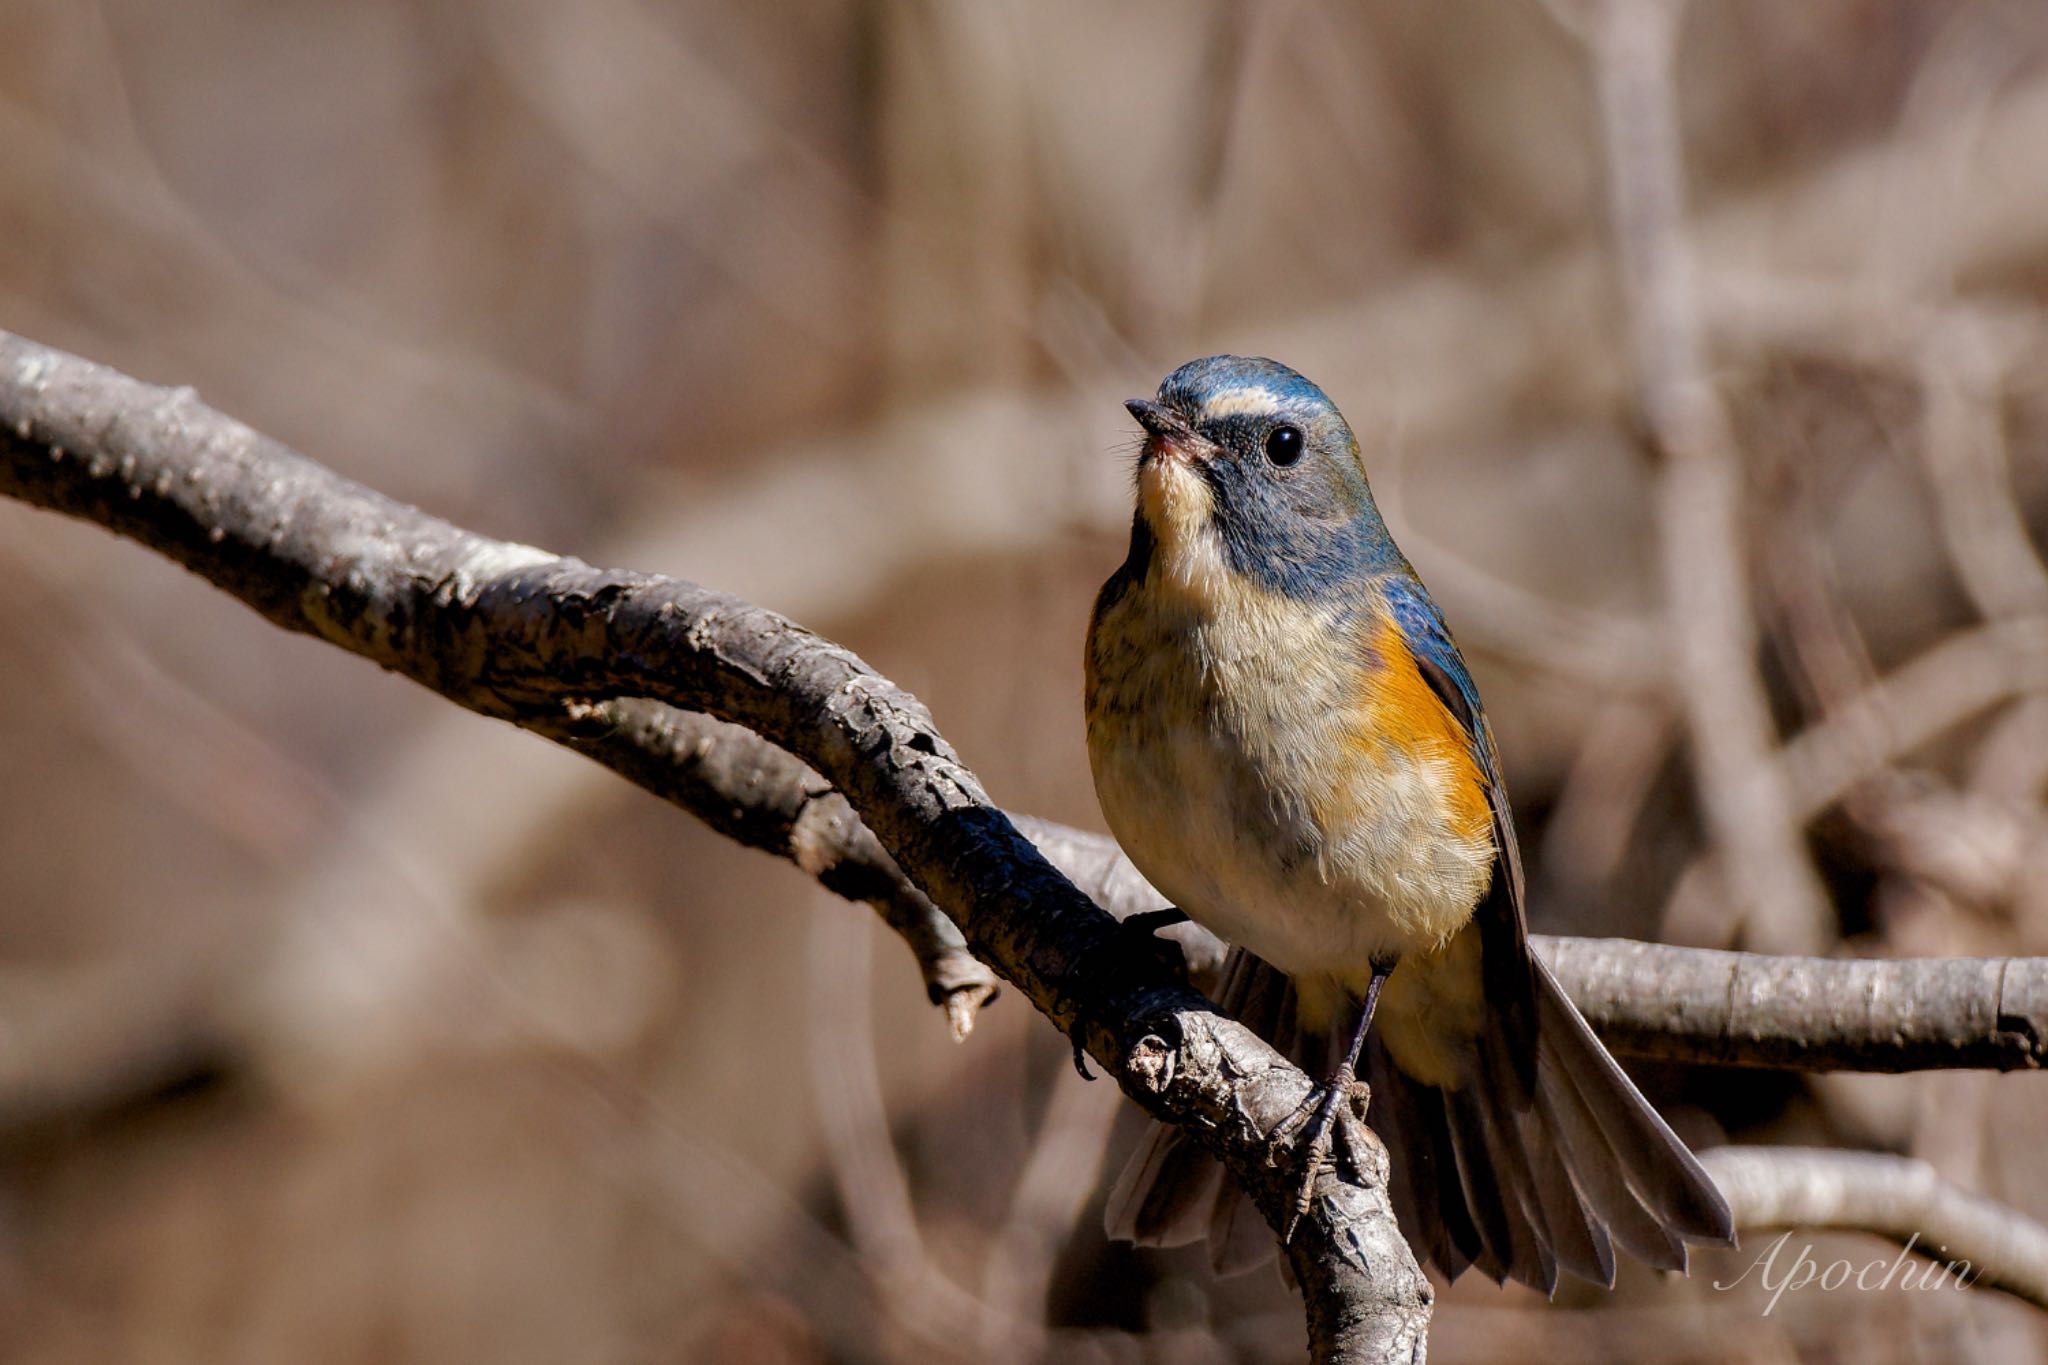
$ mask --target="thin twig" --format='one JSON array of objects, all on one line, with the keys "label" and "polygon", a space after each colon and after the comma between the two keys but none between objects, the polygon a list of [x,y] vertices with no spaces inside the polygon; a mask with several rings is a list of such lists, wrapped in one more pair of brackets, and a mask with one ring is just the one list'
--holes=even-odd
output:
[{"label": "thin twig", "polygon": [[949,1342],[962,1357],[978,1356],[966,1343],[981,1341],[1011,1342],[1038,1335],[1031,1320],[992,1310],[939,1268],[928,1254],[918,1224],[907,1174],[896,1149],[883,1097],[871,1015],[872,949],[870,926],[821,903],[813,918],[809,947],[811,988],[807,1052],[824,1141],[824,1156],[840,1198],[854,1250],[892,1315],[930,1339]]},{"label": "thin twig", "polygon": [[1883,766],[1983,710],[2019,695],[2048,688],[2048,618],[2019,618],[1959,631],[1894,669],[1785,744],[1780,760],[1793,816],[1802,823],[1820,813],[1860,781],[1875,774]]}]

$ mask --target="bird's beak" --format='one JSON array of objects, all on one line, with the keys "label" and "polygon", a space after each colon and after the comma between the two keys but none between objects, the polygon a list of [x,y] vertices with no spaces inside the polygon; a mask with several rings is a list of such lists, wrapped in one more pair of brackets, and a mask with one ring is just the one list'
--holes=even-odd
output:
[{"label": "bird's beak", "polygon": [[1152,399],[1128,399],[1126,408],[1147,434],[1138,465],[1137,509],[1169,559],[1191,553],[1214,515],[1214,493],[1200,473],[1217,452],[1213,443],[1199,433],[1183,414]]},{"label": "bird's beak", "polygon": [[1183,454],[1194,454],[1202,442],[1187,420],[1171,408],[1149,399],[1126,400],[1126,408],[1152,439],[1147,443],[1155,448],[1169,448]]}]

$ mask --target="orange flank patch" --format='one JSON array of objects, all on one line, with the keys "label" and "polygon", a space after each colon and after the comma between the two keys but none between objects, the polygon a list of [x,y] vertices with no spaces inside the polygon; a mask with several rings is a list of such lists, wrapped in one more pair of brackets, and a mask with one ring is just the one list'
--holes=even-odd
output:
[{"label": "orange flank patch", "polygon": [[1475,756],[1475,741],[1424,678],[1401,631],[1390,617],[1383,617],[1374,633],[1373,646],[1378,666],[1363,669],[1365,723],[1350,742],[1364,761],[1382,761],[1386,747],[1437,767],[1443,775],[1441,798],[1447,832],[1460,840],[1490,840],[1493,816],[1487,782]]},{"label": "orange flank patch", "polygon": [[1324,837],[1318,869],[1326,884],[1343,888],[1372,922],[1358,944],[1356,966],[1363,969],[1371,955],[1393,956],[1436,949],[1465,924],[1491,881],[1496,852],[1488,788],[1472,741],[1451,711],[1432,691],[1391,621],[1374,626],[1374,648],[1350,667],[1338,716],[1316,718],[1300,728],[1333,748],[1317,753],[1309,814]]}]

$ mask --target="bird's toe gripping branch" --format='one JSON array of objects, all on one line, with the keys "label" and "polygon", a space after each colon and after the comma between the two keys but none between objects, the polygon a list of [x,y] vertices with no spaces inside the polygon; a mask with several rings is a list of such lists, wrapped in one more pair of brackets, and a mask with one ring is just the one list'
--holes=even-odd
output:
[{"label": "bird's toe gripping branch", "polygon": [[1131,915],[1119,921],[1115,929],[1091,957],[1085,976],[1070,993],[1076,1004],[1076,1017],[1070,1035],[1074,1068],[1085,1081],[1096,1079],[1086,1065],[1085,1041],[1093,1025],[1115,1031],[1116,1012],[1111,1009],[1109,994],[1122,980],[1155,979],[1162,970],[1180,985],[1189,982],[1189,965],[1180,944],[1157,935],[1159,930],[1187,922],[1189,916],[1173,907]]}]

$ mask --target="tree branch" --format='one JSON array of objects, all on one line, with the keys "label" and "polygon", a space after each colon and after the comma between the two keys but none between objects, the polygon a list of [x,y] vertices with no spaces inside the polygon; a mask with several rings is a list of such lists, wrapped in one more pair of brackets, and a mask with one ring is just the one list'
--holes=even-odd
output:
[{"label": "tree branch", "polygon": [[[1615,1053],[1672,1062],[1796,1070],[1898,1073],[1937,1069],[2038,1070],[2048,1065],[2048,958],[1830,959],[1699,949],[1626,940],[1537,934],[1531,940],[1576,1005]],[[1119,918],[1165,904],[1110,839],[1030,817],[1016,817],[1019,825],[1061,871]],[[1184,924],[1166,932],[1179,938],[1198,985],[1221,966],[1224,946],[1197,926]]]},{"label": "tree branch", "polygon": [[[2048,1065],[2048,958],[1828,959],[1689,948],[1627,940],[1537,934],[1531,940],[1580,1010],[1615,1053],[1672,1062],[1809,1071],[1909,1072],[1935,1069],[2038,1070]],[[1165,904],[1110,839],[1030,817],[1015,817],[1022,829],[1061,871],[1119,918]],[[1224,947],[1197,925],[1166,931],[1179,939],[1198,985],[1221,966]]]},{"label": "tree branch", "polygon": [[[161,551],[288,629],[320,636],[483,714],[558,732],[596,720],[608,728],[582,737],[628,768],[661,749],[659,734],[604,704],[641,697],[746,727],[804,761],[829,780],[910,880],[957,923],[977,953],[1089,1051],[1148,1112],[1185,1126],[1228,1167],[1276,1227],[1287,1212],[1310,1078],[1190,989],[1107,950],[1116,925],[1050,865],[991,802],[916,701],[846,651],[742,600],[676,580],[599,569],[537,549],[477,537],[341,478],[201,404],[189,390],[163,390],[0,332],[0,492],[100,524]],[[1396,1229],[1385,1188],[1386,1153],[1353,1114],[1345,1114],[1339,1136],[1348,1161],[1324,1172],[1288,1255],[1306,1298],[1312,1355],[1323,1361],[1419,1359],[1433,1294]],[[799,813],[770,840],[794,851]],[[1090,964],[1118,961],[1115,976]]]},{"label": "tree branch", "polygon": [[1902,1072],[1948,1068],[2039,1070],[2048,1060],[2048,958],[1859,960],[1789,957],[1654,945],[1621,940],[1536,937],[1536,945],[1587,1018],[1617,1052],[1665,1060],[1814,1071]]},{"label": "tree branch", "polygon": [[[1812,1071],[1908,1072],[1935,1069],[2037,1070],[2048,1064],[2048,958],[1965,958],[1894,960],[1792,957],[1669,946],[1628,940],[1536,935],[1532,939],[1568,994],[1618,1054],[1675,1062]],[[1166,904],[1109,838],[1027,815],[1011,819],[1061,873],[1118,919]],[[744,808],[757,799],[780,808],[788,799],[762,782],[714,784],[680,802],[721,827],[728,813],[743,828],[753,823]],[[736,727],[718,727],[732,771],[768,772],[779,759],[790,782],[819,780],[766,742]],[[1197,985],[1207,986],[1223,960],[1223,945],[1197,925],[1185,924],[1165,932],[1180,942]],[[831,846],[850,886],[893,870],[893,862],[851,872],[862,859],[888,857],[871,838]],[[631,757],[593,755],[624,772]]]}]

